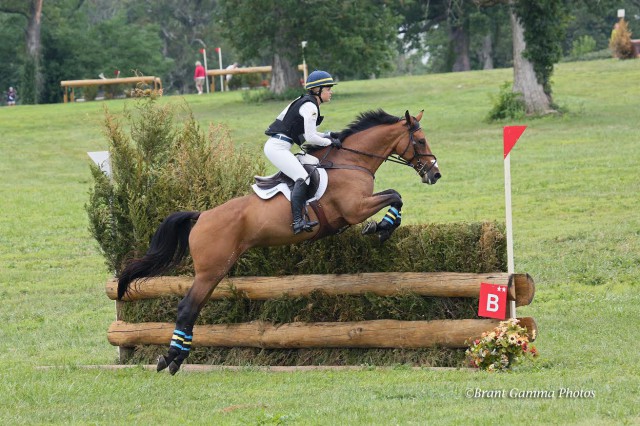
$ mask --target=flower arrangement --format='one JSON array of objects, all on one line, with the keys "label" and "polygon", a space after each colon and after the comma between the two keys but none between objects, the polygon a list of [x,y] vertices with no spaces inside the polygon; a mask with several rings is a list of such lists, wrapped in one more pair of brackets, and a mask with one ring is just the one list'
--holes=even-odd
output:
[{"label": "flower arrangement", "polygon": [[[471,366],[489,371],[506,370],[519,363],[524,359],[530,359],[538,356],[537,348],[530,344],[526,328],[519,325],[519,320],[515,319],[510,319],[502,322],[492,331],[483,333],[480,339],[475,339],[466,351],[466,355],[471,365]],[[535,340],[535,329],[531,338]]]}]

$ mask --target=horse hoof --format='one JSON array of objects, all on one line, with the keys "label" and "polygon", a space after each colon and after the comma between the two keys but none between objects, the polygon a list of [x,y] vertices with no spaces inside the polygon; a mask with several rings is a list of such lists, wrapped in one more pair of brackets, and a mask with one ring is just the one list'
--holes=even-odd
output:
[{"label": "horse hoof", "polygon": [[159,372],[163,370],[168,366],[166,358],[164,355],[160,355],[158,358],[157,365],[157,372]]},{"label": "horse hoof", "polygon": [[169,364],[169,371],[171,375],[174,375],[179,371],[180,367],[181,366],[173,361]]},{"label": "horse hoof", "polygon": [[392,233],[387,231],[383,231],[378,234],[380,244],[382,244],[390,238]]},{"label": "horse hoof", "polygon": [[374,234],[377,230],[377,226],[376,222],[372,221],[366,223],[361,232],[362,235]]}]

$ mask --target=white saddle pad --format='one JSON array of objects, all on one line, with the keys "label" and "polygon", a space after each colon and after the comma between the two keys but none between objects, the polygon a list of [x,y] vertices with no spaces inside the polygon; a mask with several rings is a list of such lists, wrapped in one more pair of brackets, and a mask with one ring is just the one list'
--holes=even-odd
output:
[{"label": "white saddle pad", "polygon": [[[253,191],[262,199],[269,199],[280,193],[282,193],[290,202],[291,196],[291,192],[287,184],[281,183],[276,186],[268,189],[263,189],[254,184],[252,186]],[[321,198],[325,192],[328,184],[328,176],[326,170],[322,168],[318,168],[319,177],[320,181],[316,192],[313,197],[307,200],[307,203]],[[302,164],[317,164],[318,160],[315,157],[308,155],[296,155],[301,163]]]}]

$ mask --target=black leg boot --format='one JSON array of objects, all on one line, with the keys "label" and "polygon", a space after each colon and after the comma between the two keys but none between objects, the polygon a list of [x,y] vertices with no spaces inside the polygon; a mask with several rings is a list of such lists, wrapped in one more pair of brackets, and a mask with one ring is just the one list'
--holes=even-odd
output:
[{"label": "black leg boot", "polygon": [[391,206],[386,214],[380,222],[378,223],[372,221],[367,223],[362,230],[362,235],[373,234],[377,234],[381,243],[385,242],[391,235],[401,224],[401,213],[399,209],[393,206]]},{"label": "black leg boot", "polygon": [[308,187],[308,184],[302,179],[298,179],[295,183],[291,195],[291,201],[293,220],[292,226],[294,235],[303,231],[312,232],[314,226],[318,225],[318,221],[307,221],[304,217],[304,209]]}]

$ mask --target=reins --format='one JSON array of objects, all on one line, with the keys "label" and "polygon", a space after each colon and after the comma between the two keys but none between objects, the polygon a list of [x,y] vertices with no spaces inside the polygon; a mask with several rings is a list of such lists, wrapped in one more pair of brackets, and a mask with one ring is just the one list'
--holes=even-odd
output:
[{"label": "reins", "polygon": [[[392,154],[386,157],[381,155],[366,152],[355,149],[342,146],[340,149],[346,151],[373,158],[381,159],[385,162],[387,161],[412,167],[421,177],[430,171],[436,164],[436,157],[432,154],[422,154],[418,153],[415,147],[416,143],[414,136],[415,132],[421,130],[420,124],[416,122],[416,126],[412,127],[407,122],[410,137],[409,142],[401,155],[396,154]],[[331,147],[320,160],[318,167],[329,169],[345,169],[365,171],[375,179],[375,175],[370,170],[360,166],[354,165],[337,165],[329,161],[325,163],[326,158],[334,147]],[[410,146],[414,147],[414,156],[409,160],[403,158]],[[434,157],[430,167],[427,168],[428,164],[422,163],[420,157]],[[417,157],[418,159],[415,165],[411,164]]]}]

